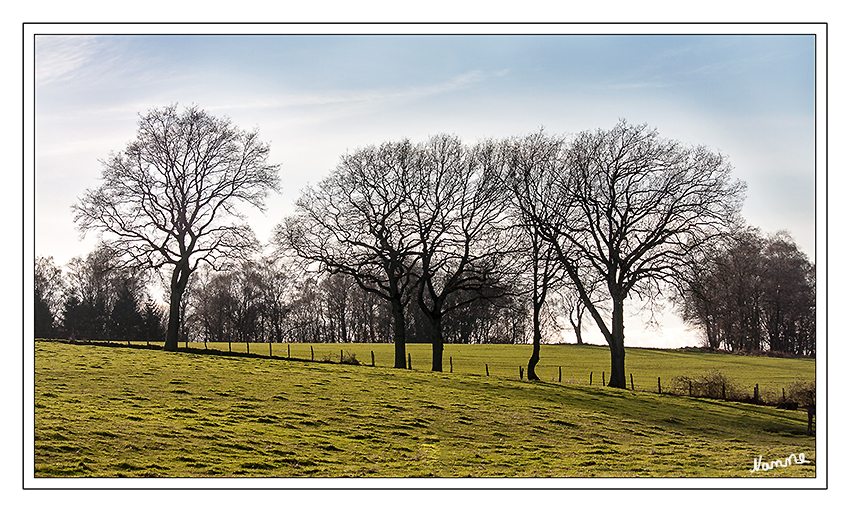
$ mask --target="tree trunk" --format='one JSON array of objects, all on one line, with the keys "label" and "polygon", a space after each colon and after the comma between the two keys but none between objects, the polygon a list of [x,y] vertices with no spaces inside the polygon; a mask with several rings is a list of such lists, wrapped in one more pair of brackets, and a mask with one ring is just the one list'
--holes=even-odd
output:
[{"label": "tree trunk", "polygon": [[533,350],[532,355],[529,361],[527,370],[528,376],[528,380],[539,381],[539,377],[536,375],[535,368],[537,363],[539,362],[540,346],[542,336],[540,326],[540,314],[541,304],[535,303],[533,307]]},{"label": "tree trunk", "polygon": [[405,321],[403,307],[400,297],[396,297],[391,300],[391,308],[394,321],[394,345],[395,351],[394,368],[406,369],[406,350]]},{"label": "tree trunk", "polygon": [[715,349],[719,349],[719,344],[715,330],[712,325],[711,321],[705,321],[705,327],[706,335],[708,342],[710,348]]},{"label": "tree trunk", "polygon": [[578,346],[583,344],[582,333],[581,335],[582,330],[581,317],[579,317],[578,323],[574,322],[571,314],[569,318],[570,323],[573,328],[576,338]]},{"label": "tree trunk", "polygon": [[431,326],[432,352],[432,371],[438,372],[442,372],[442,366],[443,346],[444,344],[441,323],[442,315],[434,316],[428,315]]},{"label": "tree trunk", "polygon": [[348,343],[348,331],[347,327],[345,307],[345,303],[343,303],[341,308],[340,315],[340,343]]},{"label": "tree trunk", "polygon": [[166,340],[164,349],[166,350],[172,351],[177,349],[180,319],[179,312],[180,294],[176,290],[172,289],[170,295],[170,301],[169,316]]},{"label": "tree trunk", "polygon": [[574,306],[574,310],[576,313],[576,321],[573,320],[572,310],[569,315],[569,319],[570,323],[573,328],[576,338],[578,346],[583,344],[582,333],[582,319],[586,306],[580,301]]},{"label": "tree trunk", "polygon": [[615,298],[613,302],[612,323],[612,329],[610,339],[608,340],[611,354],[611,375],[608,386],[617,388],[626,389],[624,337],[624,300]]},{"label": "tree trunk", "polygon": [[182,262],[175,267],[172,275],[170,295],[169,318],[166,340],[164,350],[173,351],[177,350],[180,325],[180,305],[182,297],[188,282],[189,274],[188,262]]}]

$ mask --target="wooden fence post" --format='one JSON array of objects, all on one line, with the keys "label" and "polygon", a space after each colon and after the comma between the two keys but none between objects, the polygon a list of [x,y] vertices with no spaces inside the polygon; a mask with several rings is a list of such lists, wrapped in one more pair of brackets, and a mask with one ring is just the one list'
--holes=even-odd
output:
[{"label": "wooden fence post", "polygon": [[633,376],[630,372],[631,387],[634,392],[634,387]]},{"label": "wooden fence post", "polygon": [[311,361],[314,361],[314,351],[312,345],[310,346],[311,354]]},{"label": "wooden fence post", "polygon": [[[287,358],[290,359],[291,359],[291,353],[290,344],[287,344]],[[311,348],[311,354],[312,352],[312,346]]]},{"label": "wooden fence post", "polygon": [[661,384],[661,379],[662,378],[658,377],[657,386],[658,384],[658,393],[660,394],[662,393]]},{"label": "wooden fence post", "polygon": [[272,343],[270,338],[269,341],[269,357],[272,357]]},{"label": "wooden fence post", "polygon": [[591,370],[590,375],[590,384],[592,387],[593,377],[593,373]]},{"label": "wooden fence post", "polygon": [[602,381],[601,385],[604,386],[605,386],[605,373],[603,370],[602,375]]},{"label": "wooden fence post", "polygon": [[562,370],[560,366],[559,367],[558,380],[559,384],[562,380]]},{"label": "wooden fence post", "polygon": [[782,388],[782,402],[784,403],[786,400],[785,388]]},{"label": "wooden fence post", "polygon": [[485,362],[485,370],[486,376],[489,376],[489,368],[487,364]]},{"label": "wooden fence post", "polygon": [[453,373],[453,368],[452,357],[450,357],[450,373]]},{"label": "wooden fence post", "polygon": [[808,420],[807,435],[812,435],[813,418],[815,411],[814,406],[810,404],[807,408]]},{"label": "wooden fence post", "polygon": [[408,369],[411,370],[412,370],[412,366],[411,355],[412,354],[408,353]]},{"label": "wooden fence post", "polygon": [[523,367],[521,366],[519,366],[519,370],[520,380],[524,379],[523,378]]},{"label": "wooden fence post", "polygon": [[689,386],[689,396],[692,396],[692,382],[690,381],[688,382]]},{"label": "wooden fence post", "polygon": [[754,402],[758,403],[759,401],[759,388],[758,384],[756,384],[754,390]]},{"label": "wooden fence post", "polygon": [[340,363],[344,362],[343,361],[343,349],[341,349],[340,352]]},{"label": "wooden fence post", "polygon": [[371,355],[371,366],[374,367],[375,365],[375,360],[374,351],[370,351]]}]

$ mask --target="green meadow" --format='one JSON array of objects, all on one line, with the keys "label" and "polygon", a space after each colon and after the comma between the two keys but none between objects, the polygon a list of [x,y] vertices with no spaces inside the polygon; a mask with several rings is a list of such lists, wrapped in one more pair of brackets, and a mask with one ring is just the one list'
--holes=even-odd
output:
[{"label": "green meadow", "polygon": [[[758,383],[761,397],[781,397],[782,390],[795,381],[815,381],[815,361],[811,359],[790,359],[747,356],[687,349],[667,350],[627,348],[626,355],[627,380],[630,375],[636,390],[657,391],[659,376],[665,393],[669,391],[673,378],[680,375],[699,376],[717,369],[751,395],[753,387]],[[610,352],[607,347],[587,345],[542,345],[541,358],[536,371],[541,381],[555,383],[565,383],[591,385],[591,373],[593,386],[602,386],[602,375],[610,376]],[[344,359],[352,354],[361,364],[371,365],[373,352],[376,367],[393,367],[394,347],[390,344],[270,344],[218,343],[206,344],[209,349],[264,355],[271,355],[307,360],[339,362],[341,351]],[[459,345],[449,344],[444,347],[444,372],[518,379],[520,366],[525,373],[532,349],[531,345]],[[429,371],[431,367],[431,344],[407,344],[413,370]],[[188,343],[189,348],[204,348],[204,343]]]},{"label": "green meadow", "polygon": [[[453,359],[453,371],[436,374],[428,371],[425,347],[411,346],[414,371],[390,368],[390,346],[342,346],[368,364],[374,350],[377,367],[79,345],[39,341],[35,343],[34,440],[35,477],[744,477],[813,477],[815,468],[815,438],[806,435],[806,412],[779,410],[771,407],[593,386],[577,382],[553,382],[550,374],[538,383],[522,381],[510,369],[531,347],[450,346],[446,356]],[[802,361],[748,357],[736,371],[768,377],[785,365],[807,378],[814,370],[793,369]],[[754,459],[775,460],[804,452],[808,463],[752,473]],[[591,347],[544,347],[544,356],[566,364],[557,357],[580,353],[603,360],[604,350]],[[718,363],[707,354],[681,353],[678,365],[703,359],[704,368]],[[627,351],[633,369],[660,351]],[[315,359],[339,354],[339,346],[313,346]],[[309,359],[309,346],[292,344],[290,356]],[[489,378],[476,368],[485,363],[491,368]],[[285,355],[285,345],[274,347],[274,355]]]}]

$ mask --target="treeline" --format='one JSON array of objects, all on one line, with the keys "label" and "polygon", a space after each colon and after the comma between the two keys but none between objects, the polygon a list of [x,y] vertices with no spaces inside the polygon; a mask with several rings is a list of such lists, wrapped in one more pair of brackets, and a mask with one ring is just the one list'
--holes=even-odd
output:
[{"label": "treeline", "polygon": [[[218,271],[206,268],[193,275],[184,300],[181,341],[296,342],[319,343],[393,343],[392,314],[386,301],[360,287],[354,278],[343,274],[325,275],[304,271],[300,264],[280,258],[267,257],[244,262],[232,270]],[[681,295],[675,300],[682,319],[700,330],[706,347],[734,351],[769,351],[814,357],[816,350],[815,323],[815,267],[786,232],[767,236],[750,227],[730,238],[726,247],[692,266]],[[126,341],[164,341],[166,310],[149,295],[148,278],[121,267],[113,251],[102,245],[85,257],[74,258],[63,270],[49,257],[38,257],[35,266],[35,336]],[[532,301],[518,289],[495,300],[472,301],[463,309],[452,312],[443,323],[447,343],[528,343],[532,336]],[[580,317],[576,316],[580,302],[570,295],[550,299],[548,314],[548,341],[559,340],[555,334],[563,327],[575,328],[577,341],[581,343]],[[430,325],[415,304],[405,312],[405,337],[416,344],[430,341]]]},{"label": "treeline", "polygon": [[[282,259],[262,258],[242,263],[234,270],[217,272],[206,269],[195,274],[189,283],[185,297],[186,315],[181,340],[202,341],[340,343],[393,343],[391,312],[386,302],[362,289],[352,277],[342,274],[324,275],[299,270],[297,265]],[[525,316],[515,301],[479,302],[447,318],[448,343],[523,343],[525,339]],[[411,307],[406,313],[406,335],[412,342],[430,341],[429,325],[424,319],[421,311]]]},{"label": "treeline", "polygon": [[[349,275],[323,275],[305,271],[298,265],[280,258],[267,257],[243,262],[230,270],[215,271],[207,267],[193,274],[183,300],[180,341],[207,342],[291,343],[393,343],[391,314],[385,301],[359,287]],[[60,337],[70,339],[133,341],[161,341],[165,339],[166,307],[156,302],[147,287],[148,278],[124,269],[107,246],[100,246],[84,258],[74,258],[64,269],[57,266],[51,257],[37,257],[35,272],[35,336],[41,338]],[[448,343],[525,343],[528,338],[528,325],[524,302],[520,298],[478,302],[450,316],[445,321]],[[429,325],[420,311],[412,307],[406,314],[406,334],[412,342],[429,342]]]},{"label": "treeline", "polygon": [[78,257],[71,260],[64,271],[55,265],[52,257],[38,257],[35,263],[34,286],[34,306],[35,336],[39,338],[60,337],[70,339],[82,339],[159,341],[165,338],[165,311],[149,295],[146,281],[143,274],[122,267],[114,252],[108,246],[102,246],[84,258]]},{"label": "treeline", "polygon": [[816,351],[815,322],[815,267],[799,249],[789,234],[782,232],[767,237],[753,228],[736,232],[726,243],[726,247],[702,259],[692,266],[686,280],[687,286],[679,303],[683,319],[699,328],[703,334],[706,346],[733,351],[766,351],[814,356]]},{"label": "treeline", "polygon": [[[319,343],[393,343],[392,319],[387,302],[361,288],[351,276],[307,273],[294,263],[271,257],[244,262],[237,268],[226,271],[201,270],[193,276],[186,294],[180,341],[296,342]],[[786,232],[766,236],[751,227],[732,237],[727,247],[693,266],[677,305],[682,319],[701,330],[705,347],[734,351],[768,351],[814,357],[816,350],[815,325],[815,268]],[[126,341],[164,341],[166,310],[149,295],[146,278],[121,267],[113,252],[103,245],[85,257],[74,258],[62,271],[50,257],[38,257],[35,266],[35,336],[42,338],[53,337]],[[528,343],[532,335],[531,302],[519,292],[496,300],[480,300],[450,315],[444,323],[447,343]],[[570,304],[568,295],[550,303],[549,340],[554,340],[556,331],[572,322],[579,344],[582,332],[575,316],[577,304]],[[427,343],[430,339],[429,324],[420,310],[413,306],[405,314],[406,337],[414,343]]]}]

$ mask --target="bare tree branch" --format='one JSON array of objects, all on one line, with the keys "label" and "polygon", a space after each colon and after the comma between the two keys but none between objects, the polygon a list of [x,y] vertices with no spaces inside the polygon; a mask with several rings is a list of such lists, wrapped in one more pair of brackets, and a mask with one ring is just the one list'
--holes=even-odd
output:
[{"label": "bare tree branch", "polygon": [[137,137],[122,153],[113,153],[103,162],[102,183],[97,189],[87,191],[73,209],[78,227],[83,235],[92,231],[100,232],[108,242],[134,265],[149,268],[174,267],[171,282],[171,309],[166,349],[176,348],[179,325],[179,303],[190,274],[203,262],[216,268],[229,259],[242,257],[259,245],[246,224],[226,223],[228,219],[241,219],[237,205],[244,203],[262,210],[268,190],[278,191],[278,166],[267,164],[269,146],[259,141],[257,131],[247,132],[232,126],[228,118],[219,119],[194,106],[179,113],[175,104],[161,109],[153,109],[140,117]]}]

